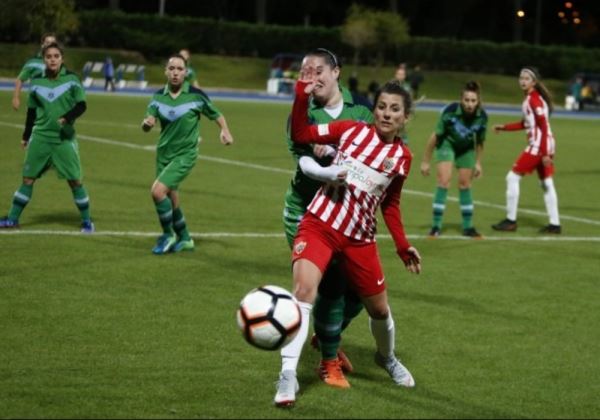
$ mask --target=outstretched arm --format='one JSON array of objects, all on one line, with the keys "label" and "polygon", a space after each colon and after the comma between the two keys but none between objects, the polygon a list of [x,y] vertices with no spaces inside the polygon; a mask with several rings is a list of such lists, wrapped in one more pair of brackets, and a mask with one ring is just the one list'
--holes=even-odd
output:
[{"label": "outstretched arm", "polygon": [[420,169],[423,176],[428,176],[430,173],[430,164],[433,153],[434,146],[437,142],[437,136],[434,131],[430,137],[426,145]]},{"label": "outstretched arm", "polygon": [[219,126],[221,130],[220,135],[220,140],[223,145],[231,145],[234,141],[234,140],[229,130],[225,117],[221,114],[215,121],[218,126]]}]

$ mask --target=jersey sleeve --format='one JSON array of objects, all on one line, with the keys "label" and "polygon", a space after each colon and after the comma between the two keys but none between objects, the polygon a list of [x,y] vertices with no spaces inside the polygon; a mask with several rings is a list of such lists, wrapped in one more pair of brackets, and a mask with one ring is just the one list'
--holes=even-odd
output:
[{"label": "jersey sleeve", "polygon": [[514,131],[521,130],[525,129],[525,125],[523,120],[517,122],[507,123],[503,125],[503,130],[508,131]]},{"label": "jersey sleeve", "polygon": [[158,118],[159,115],[158,110],[158,103],[154,97],[153,97],[151,101],[147,107],[145,117],[151,116],[157,118]]},{"label": "jersey sleeve", "polygon": [[400,202],[401,192],[406,176],[397,176],[390,184],[386,191],[386,196],[381,204],[381,209],[385,223],[394,241],[397,253],[405,263],[411,256],[406,252],[411,246],[405,234],[400,207]]},{"label": "jersey sleeve", "polygon": [[33,78],[36,68],[32,66],[30,62],[28,60],[23,66],[20,72],[17,76],[19,80],[24,81],[28,80]]},{"label": "jersey sleeve", "polygon": [[199,100],[202,102],[202,106],[200,112],[203,116],[204,115],[211,120],[215,120],[219,118],[222,114],[216,106],[212,102],[210,99],[202,90],[191,87],[190,90],[195,93],[199,96]]},{"label": "jersey sleeve", "polygon": [[74,82],[71,89],[72,89],[73,99],[74,97],[75,102],[81,102],[85,101],[85,91],[78,77],[74,76],[73,78]]},{"label": "jersey sleeve", "polygon": [[291,127],[291,135],[292,139],[295,143],[306,144],[312,143],[327,144],[337,144],[343,133],[349,129],[361,123],[349,120],[336,121],[326,124],[311,125],[308,120],[308,107],[309,95],[304,92],[307,82],[299,81],[296,84],[296,94],[292,110]]}]

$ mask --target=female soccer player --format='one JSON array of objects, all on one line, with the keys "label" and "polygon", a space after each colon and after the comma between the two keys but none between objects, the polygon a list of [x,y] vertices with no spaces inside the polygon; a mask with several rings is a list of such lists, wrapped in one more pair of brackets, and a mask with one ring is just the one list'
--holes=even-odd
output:
[{"label": "female soccer player", "polygon": [[[301,348],[307,337],[311,309],[322,277],[334,254],[340,258],[344,274],[365,305],[370,317],[370,324],[377,346],[375,362],[386,369],[397,385],[414,387],[412,375],[398,360],[394,353],[395,336],[394,325],[388,304],[384,277],[375,241],[376,220],[375,211],[381,206],[385,222],[395,242],[397,251],[410,272],[417,273],[421,272],[421,259],[417,250],[409,244],[404,233],[399,206],[401,188],[410,168],[411,154],[397,134],[402,128],[410,111],[411,95],[394,82],[387,83],[376,96],[373,125],[352,121],[337,121],[327,124],[309,125],[307,119],[309,96],[319,85],[318,81],[301,81],[297,83],[291,123],[293,141],[300,143],[331,143],[339,146],[333,163],[346,169],[345,184],[324,185],[318,191],[301,222],[296,236],[292,253],[294,292],[302,310],[302,323],[299,333],[289,345]],[[294,377],[294,391],[298,391],[298,384]]]},{"label": "female soccer player", "polygon": [[487,126],[488,116],[481,106],[480,86],[477,82],[469,81],[462,90],[460,103],[455,102],[445,107],[438,121],[437,125],[426,146],[421,166],[421,172],[424,176],[428,176],[430,172],[430,163],[434,148],[437,165],[437,187],[434,195],[433,208],[433,221],[429,236],[436,237],[441,234],[442,222],[453,165],[457,167],[458,173],[459,201],[462,218],[463,235],[475,238],[482,238],[473,226],[472,219],[474,206],[471,191],[471,183],[473,178],[481,177],[482,172],[481,159]]},{"label": "female soccer player", "polygon": [[503,131],[526,130],[528,144],[506,176],[507,186],[506,196],[507,202],[507,217],[491,227],[499,231],[517,231],[517,213],[521,178],[525,175],[536,171],[540,180],[545,204],[549,219],[549,224],[541,229],[539,233],[561,234],[558,206],[558,199],[553,181],[554,167],[553,160],[555,152],[555,141],[549,123],[549,116],[553,109],[553,105],[549,91],[541,81],[538,73],[533,67],[525,67],[520,71],[519,84],[525,95],[525,99],[522,105],[523,119],[517,122],[494,126],[495,132]]},{"label": "female soccer player", "polygon": [[[339,347],[342,331],[361,310],[363,306],[353,293],[345,295],[346,283],[336,264],[332,264],[324,276],[314,308],[316,336],[318,340],[313,341],[320,349],[322,358],[319,368],[319,376],[328,385],[345,388],[350,386],[341,370],[352,371],[352,365]],[[336,182],[346,174],[345,170],[337,165],[330,166],[336,150],[329,146],[294,143],[288,130],[287,137],[288,148],[297,163],[296,172],[286,193],[283,219],[288,245],[292,248],[298,225],[305,213],[308,205],[324,182]],[[313,93],[308,112],[308,119],[318,123],[327,123],[337,120],[373,121],[372,112],[367,107],[354,103],[351,93],[339,85],[341,65],[336,55],[327,49],[319,48],[306,54],[300,67],[303,79],[317,82],[319,86]],[[285,348],[282,352],[282,376],[294,377],[291,382],[284,379],[278,386],[278,394],[275,398],[276,405],[280,400],[289,402],[291,397],[286,389],[288,384],[294,381],[300,354],[297,348]]]},{"label": "female soccer player", "polygon": [[81,183],[82,173],[77,140],[75,135],[74,121],[86,111],[85,93],[78,77],[63,67],[63,49],[56,43],[51,43],[43,47],[42,51],[45,67],[44,76],[32,79],[28,102],[28,112],[21,144],[27,150],[22,174],[23,182],[14,195],[12,205],[7,217],[0,219],[0,228],[19,228],[19,216],[31,199],[35,181],[42,176],[44,172],[52,166],[57,171],[59,178],[66,179],[72,191],[73,197],[81,216],[81,233],[91,233],[95,230],[90,215],[88,193]]},{"label": "female soccer player", "polygon": [[155,126],[157,118],[160,122],[161,128],[157,149],[157,177],[152,186],[151,193],[163,232],[152,251],[155,254],[164,254],[168,252],[190,251],[194,250],[194,241],[190,236],[180,204],[178,189],[180,183],[188,176],[195,165],[198,155],[199,120],[202,114],[216,122],[221,129],[220,140],[223,145],[230,145],[234,141],[224,117],[204,92],[191,86],[185,81],[186,69],[186,60],[179,54],[175,54],[168,58],[165,70],[167,85],[155,93],[147,109],[146,116],[142,123],[142,129],[147,132]]}]

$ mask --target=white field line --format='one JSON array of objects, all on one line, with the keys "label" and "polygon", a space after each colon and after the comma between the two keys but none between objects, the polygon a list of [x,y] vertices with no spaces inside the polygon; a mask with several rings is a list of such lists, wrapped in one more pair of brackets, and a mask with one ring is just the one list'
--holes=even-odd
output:
[{"label": "white field line", "polygon": [[[290,174],[294,174],[291,170],[250,163],[227,159],[200,155],[197,159],[225,164],[260,170],[279,173]],[[112,140],[93,136],[78,134],[76,138],[98,143],[148,151],[155,151],[156,147],[153,145],[140,145],[138,144]],[[567,215],[561,214],[561,219],[587,224],[596,225],[600,225],[600,221],[596,220]],[[503,205],[474,200],[474,204],[479,206],[504,210],[507,208]],[[425,197],[432,199],[433,193],[419,191],[408,189],[403,189],[403,193],[413,195]],[[520,208],[518,212],[538,216],[546,216],[545,212],[536,210]],[[22,125],[0,121],[0,125],[16,128],[22,128]],[[458,202],[458,198],[453,196],[448,196],[448,201]]]},{"label": "white field line", "polygon": [[[23,236],[70,236],[91,237],[98,236],[121,237],[158,237],[161,232],[121,231],[97,231],[92,234],[84,234],[76,230],[27,230],[16,229],[12,230],[0,230],[0,235]],[[508,242],[512,241],[525,242],[600,242],[600,237],[539,236],[533,237],[503,236],[485,236],[484,241],[491,241]],[[194,232],[190,235],[196,238],[236,238],[241,239],[245,238],[260,239],[284,239],[285,235],[281,233],[237,232]],[[427,235],[407,235],[408,238],[413,240],[459,240],[474,241],[471,238],[459,235],[444,235],[434,239],[430,239]],[[392,240],[390,235],[377,235],[377,240]]]}]

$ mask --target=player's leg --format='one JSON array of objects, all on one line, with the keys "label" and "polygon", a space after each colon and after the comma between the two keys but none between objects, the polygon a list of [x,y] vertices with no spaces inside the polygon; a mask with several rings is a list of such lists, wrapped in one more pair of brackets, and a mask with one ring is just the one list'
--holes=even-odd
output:
[{"label": "player's leg", "polygon": [[361,299],[369,315],[370,328],[376,344],[375,362],[386,370],[396,384],[412,388],[415,384],[412,374],[400,363],[395,354],[395,326],[388,303],[384,276],[376,245],[373,243],[366,246],[354,247],[349,247],[344,250],[344,263],[346,264],[349,280]]},{"label": "player's leg", "polygon": [[14,193],[12,203],[7,216],[0,219],[0,228],[15,228],[19,227],[19,218],[31,199],[33,194],[33,187],[35,180],[41,176],[50,166],[51,156],[52,150],[51,145],[35,140],[33,137],[28,145],[22,173],[23,179],[22,183]]},{"label": "player's leg", "polygon": [[517,230],[517,215],[520,192],[520,181],[523,175],[532,172],[537,166],[540,158],[524,152],[519,157],[506,177],[507,186],[506,193],[506,218],[491,227],[499,231],[509,231],[513,232]]},{"label": "player's leg", "polygon": [[288,407],[294,405],[299,387],[296,377],[297,368],[303,346],[307,338],[310,322],[310,315],[322,275],[330,261],[335,248],[335,238],[330,237],[336,233],[316,217],[304,217],[295,240],[292,254],[293,292],[298,301],[302,315],[301,325],[299,331],[292,341],[281,349],[282,366],[277,384],[277,390],[274,400],[275,405],[279,407]]},{"label": "player's leg", "polygon": [[195,247],[194,241],[191,237],[187,227],[187,223],[180,205],[178,187],[181,183],[191,172],[197,161],[197,153],[196,150],[183,154],[174,160],[169,170],[169,174],[170,178],[165,180],[170,186],[168,196],[171,201],[173,212],[173,228],[177,237],[177,241],[172,249],[174,252],[187,251],[193,251]]},{"label": "player's leg", "polygon": [[71,190],[74,202],[80,213],[81,219],[81,233],[93,233],[95,228],[90,215],[90,202],[88,193],[82,183],[82,170],[77,139],[65,141],[53,147],[52,158],[52,163],[58,174],[59,178],[66,179]]},{"label": "player's leg", "polygon": [[481,238],[481,236],[474,227],[472,222],[474,209],[471,186],[476,159],[475,151],[471,150],[457,157],[456,164],[458,172],[459,202],[462,220],[463,235],[475,238]]},{"label": "player's leg", "polygon": [[432,207],[432,225],[429,236],[434,237],[441,235],[442,223],[446,205],[448,190],[452,174],[452,167],[454,160],[454,151],[449,144],[445,143],[435,150],[436,167],[437,175],[437,186],[434,195]]},{"label": "player's leg", "polygon": [[538,174],[543,192],[545,205],[549,219],[549,224],[543,227],[540,231],[542,233],[561,234],[561,230],[558,206],[558,199],[553,180],[554,169],[553,164],[545,167],[543,164],[538,167]]}]

